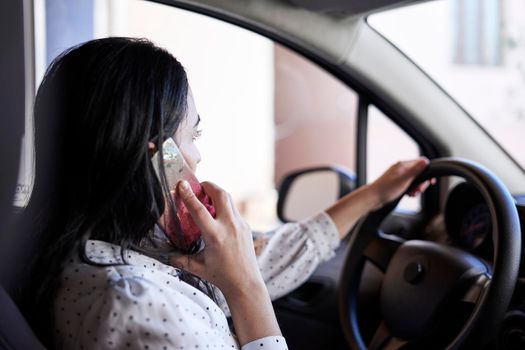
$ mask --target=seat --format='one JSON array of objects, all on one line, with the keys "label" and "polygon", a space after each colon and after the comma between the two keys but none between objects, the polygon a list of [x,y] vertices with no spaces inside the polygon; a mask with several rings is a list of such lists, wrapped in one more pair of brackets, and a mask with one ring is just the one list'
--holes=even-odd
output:
[{"label": "seat", "polygon": [[[30,232],[21,228],[18,219],[21,213],[19,209],[16,209],[1,213],[4,220],[3,231],[0,236],[0,350],[21,350],[44,349],[44,347],[31,329],[28,323],[24,318],[15,301],[18,301],[20,288],[26,264],[34,248],[31,244]],[[10,214],[8,218],[6,214]]]},{"label": "seat", "polygon": [[0,287],[0,348],[7,350],[33,350],[45,349],[33,332],[13,301],[4,288]]}]

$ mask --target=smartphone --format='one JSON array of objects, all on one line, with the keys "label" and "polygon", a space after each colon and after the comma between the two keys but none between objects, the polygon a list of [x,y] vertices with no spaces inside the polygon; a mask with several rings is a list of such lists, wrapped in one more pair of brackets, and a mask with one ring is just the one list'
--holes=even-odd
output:
[{"label": "smartphone", "polygon": [[[162,144],[162,160],[164,167],[167,183],[170,191],[175,190],[177,183],[182,180],[187,180],[196,196],[207,209],[214,218],[215,216],[215,209],[209,196],[207,196],[192,170],[188,166],[183,156],[173,138],[169,138]],[[193,220],[187,208],[179,197],[175,195],[176,214],[177,218],[171,217],[171,214],[166,217],[164,230],[173,245],[184,253],[197,252],[202,246],[200,229]],[[159,157],[159,151],[152,156],[152,161],[156,174],[160,182]]]}]

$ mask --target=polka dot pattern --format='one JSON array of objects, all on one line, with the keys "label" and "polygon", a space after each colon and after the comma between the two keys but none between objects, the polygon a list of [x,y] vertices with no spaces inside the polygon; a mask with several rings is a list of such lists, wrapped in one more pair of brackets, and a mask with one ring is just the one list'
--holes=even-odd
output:
[{"label": "polka dot pattern", "polygon": [[[130,265],[102,267],[85,264],[73,255],[67,262],[61,276],[61,286],[54,304],[55,337],[57,348],[64,349],[174,349],[216,348],[240,349],[237,341],[230,331],[225,314],[210,298],[195,288],[179,280],[177,269],[135,252],[131,251],[126,257]],[[120,253],[119,247],[100,241],[87,241],[86,253],[96,262],[105,263],[118,261]]]},{"label": "polka dot pattern", "polygon": [[[54,304],[54,320],[56,347],[60,349],[180,349],[215,348],[240,349],[235,336],[231,334],[226,315],[231,314],[221,292],[216,288],[219,306],[199,290],[178,279],[179,270],[135,251],[125,251],[126,265],[100,267],[81,262],[75,253],[67,260],[60,278],[61,285]],[[333,257],[335,248],[339,245],[339,235],[334,223],[326,213],[321,213],[309,219],[298,223],[286,224],[264,236],[258,258],[260,268],[272,299],[285,295],[307,280],[319,263]],[[102,241],[89,240],[86,247],[87,256],[93,261],[101,264],[124,263],[121,256],[120,247]],[[284,337],[266,337],[244,345],[241,350],[261,349],[278,350],[288,349]]]}]

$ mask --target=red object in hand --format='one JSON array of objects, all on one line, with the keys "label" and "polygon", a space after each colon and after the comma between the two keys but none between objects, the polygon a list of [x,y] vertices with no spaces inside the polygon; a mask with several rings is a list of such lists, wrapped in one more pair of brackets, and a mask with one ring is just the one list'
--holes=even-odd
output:
[{"label": "red object in hand", "polygon": [[[175,201],[177,209],[177,214],[182,232],[183,240],[181,243],[180,235],[170,229],[168,235],[173,244],[177,247],[185,251],[190,250],[199,240],[201,236],[200,228],[196,225],[187,208],[180,197],[176,196]],[[192,189],[199,201],[203,204],[213,217],[215,217],[216,213],[215,209],[209,196],[204,191],[202,187],[196,178],[193,175],[191,179],[187,179]]]}]

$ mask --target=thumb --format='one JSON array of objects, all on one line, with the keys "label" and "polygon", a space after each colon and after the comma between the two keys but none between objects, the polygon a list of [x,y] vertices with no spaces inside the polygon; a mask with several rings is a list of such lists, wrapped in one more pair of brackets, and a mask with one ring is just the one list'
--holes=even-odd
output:
[{"label": "thumb", "polygon": [[212,227],[213,229],[214,222],[213,218],[207,209],[199,200],[193,192],[188,182],[182,179],[177,185],[177,189],[178,195],[188,210],[192,218],[195,223],[199,227],[201,231],[205,232],[209,232]]},{"label": "thumb", "polygon": [[420,172],[428,166],[429,162],[428,158],[424,157],[419,157],[413,161],[413,163],[411,167],[412,172],[416,174],[415,175],[419,174]]},{"label": "thumb", "polygon": [[403,182],[407,181],[411,181],[415,178],[426,168],[429,163],[428,159],[424,157],[421,157],[416,159],[404,162],[404,163],[401,169],[400,175],[398,179],[403,181]]}]

